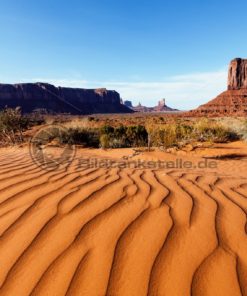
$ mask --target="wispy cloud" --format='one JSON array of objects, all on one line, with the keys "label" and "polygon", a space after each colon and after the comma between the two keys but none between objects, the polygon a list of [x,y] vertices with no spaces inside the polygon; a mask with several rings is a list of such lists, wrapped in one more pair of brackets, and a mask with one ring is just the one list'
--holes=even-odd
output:
[{"label": "wispy cloud", "polygon": [[[31,81],[36,81],[48,82],[57,86],[61,86],[85,88],[97,88],[104,87],[109,89],[113,89],[119,92],[124,100],[131,100],[135,105],[140,101],[143,105],[152,106],[156,105],[158,100],[165,97],[168,105],[175,108],[182,109],[190,109],[198,106],[217,96],[218,94],[226,89],[227,73],[227,66],[217,71],[213,72],[191,73],[193,74],[180,75],[169,77],[161,81],[101,81],[94,81],[66,79],[55,79],[39,78],[31,79]],[[23,81],[30,81],[30,79],[26,79]]]}]

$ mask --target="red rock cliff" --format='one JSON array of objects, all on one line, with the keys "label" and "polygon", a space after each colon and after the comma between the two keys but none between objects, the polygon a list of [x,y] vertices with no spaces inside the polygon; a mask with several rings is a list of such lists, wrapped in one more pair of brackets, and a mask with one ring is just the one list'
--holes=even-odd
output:
[{"label": "red rock cliff", "polygon": [[230,62],[228,77],[228,90],[234,90],[243,89],[247,89],[247,59],[243,59],[237,58]]},{"label": "red rock cliff", "polygon": [[196,109],[189,112],[189,115],[194,116],[209,116],[213,117],[222,116],[247,116],[247,59],[237,58],[230,62],[229,68],[228,79],[228,90],[222,93],[214,99]]}]

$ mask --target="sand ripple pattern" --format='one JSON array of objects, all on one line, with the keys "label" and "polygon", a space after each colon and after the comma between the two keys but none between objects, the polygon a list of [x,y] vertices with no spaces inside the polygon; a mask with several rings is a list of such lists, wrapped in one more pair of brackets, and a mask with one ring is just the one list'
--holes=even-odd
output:
[{"label": "sand ripple pattern", "polygon": [[0,295],[20,296],[25,295],[55,296],[66,295],[90,295],[100,296],[107,295],[138,296],[151,295],[155,296],[212,295],[247,295],[247,225],[246,221],[247,205],[247,179],[220,175],[216,173],[206,174],[195,172],[173,172],[167,173],[160,171],[125,169],[109,169],[79,168],[77,158],[68,168],[50,172],[41,170],[34,165],[27,154],[21,153],[0,155]]}]

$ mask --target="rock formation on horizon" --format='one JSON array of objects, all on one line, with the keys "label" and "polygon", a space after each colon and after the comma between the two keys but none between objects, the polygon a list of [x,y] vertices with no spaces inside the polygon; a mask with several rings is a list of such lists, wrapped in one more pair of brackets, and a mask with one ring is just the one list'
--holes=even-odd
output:
[{"label": "rock formation on horizon", "polygon": [[38,110],[42,110],[48,113],[55,114],[63,113],[77,115],[83,114],[104,113],[129,113],[133,112],[132,110],[122,104],[121,103],[120,95],[115,91],[110,91],[103,88],[101,89],[84,89],[76,88],[56,87],[47,83],[25,83],[21,84],[0,84],[0,109],[7,107],[13,108],[20,107],[24,113],[30,113]]},{"label": "rock formation on horizon", "polygon": [[247,59],[236,58],[230,62],[228,74],[228,90],[222,93],[214,99],[194,110],[190,111],[190,115],[195,116],[246,116],[247,114]]},{"label": "rock formation on horizon", "polygon": [[167,100],[163,99],[159,101],[157,106],[154,107],[154,111],[157,112],[172,111],[178,111],[176,110],[171,108],[166,105],[166,101]]},{"label": "rock formation on horizon", "polygon": [[138,105],[133,107],[131,101],[126,101],[124,102],[128,102],[126,106],[130,107],[130,108],[136,112],[146,113],[147,112],[168,112],[179,111],[176,109],[171,108],[166,105],[166,101],[167,100],[163,99],[159,101],[157,106],[153,107],[149,107],[143,106],[139,101],[139,104]]}]

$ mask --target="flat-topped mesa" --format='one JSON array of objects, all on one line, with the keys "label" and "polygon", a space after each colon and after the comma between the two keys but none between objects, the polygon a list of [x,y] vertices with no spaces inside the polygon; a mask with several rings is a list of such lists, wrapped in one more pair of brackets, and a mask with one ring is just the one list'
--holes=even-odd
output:
[{"label": "flat-topped mesa", "polygon": [[61,113],[65,113],[77,115],[83,114],[104,113],[129,113],[133,112],[132,110],[122,104],[121,105],[120,95],[115,91],[110,91],[104,88],[96,89],[86,89],[62,87],[56,87],[50,84],[44,83],[26,83],[22,84],[0,84],[0,110],[7,106],[11,108],[20,107],[24,113],[30,113],[39,110],[45,110],[45,112],[58,114]]},{"label": "flat-topped mesa", "polygon": [[243,89],[247,89],[247,59],[235,58],[237,59],[232,60],[229,67],[228,78],[228,90],[234,90]]}]

